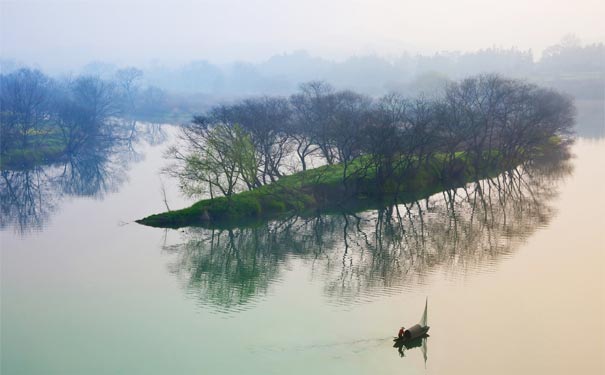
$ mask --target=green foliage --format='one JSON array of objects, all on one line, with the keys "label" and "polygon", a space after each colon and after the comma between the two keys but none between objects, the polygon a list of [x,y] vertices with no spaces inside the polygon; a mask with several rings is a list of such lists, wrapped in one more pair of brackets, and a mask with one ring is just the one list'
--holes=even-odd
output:
[{"label": "green foliage", "polygon": [[[137,222],[147,225],[165,227],[178,227],[192,225],[217,226],[241,225],[242,221],[264,219],[294,212],[299,213],[319,209],[329,211],[344,206],[361,208],[371,205],[381,204],[388,199],[408,199],[428,196],[442,190],[447,182],[449,186],[462,184],[476,177],[466,153],[455,153],[455,162],[462,167],[462,174],[456,178],[445,179],[439,173],[437,167],[426,168],[409,173],[409,170],[387,181],[384,189],[377,189],[372,168],[365,168],[364,157],[353,160],[350,166],[352,173],[365,172],[355,179],[355,190],[350,192],[343,189],[342,172],[344,167],[340,164],[324,166],[284,177],[274,183],[227,197],[202,200],[187,208],[147,217]],[[436,166],[446,157],[442,154],[436,154],[428,164]],[[485,170],[485,176],[493,174],[495,170]]]},{"label": "green foliage", "polygon": [[221,124],[201,133],[189,133],[188,137],[199,137],[200,139],[196,142],[198,146],[183,155],[177,149],[173,148],[169,152],[178,162],[178,170],[171,173],[179,178],[181,188],[183,192],[190,196],[198,196],[209,192],[212,196],[218,193],[229,197],[246,186],[250,189],[255,183],[256,172],[258,167],[254,147],[249,137],[239,125],[231,126]]},{"label": "green foliage", "polygon": [[2,154],[0,157],[0,169],[20,169],[26,167],[30,168],[32,166],[51,163],[57,161],[63,157],[65,153],[66,144],[54,126],[50,125],[46,125],[35,131],[30,131],[28,137],[29,139],[27,147],[15,147],[2,150]]},{"label": "green foliage", "polygon": [[267,198],[265,205],[266,209],[270,212],[282,212],[286,211],[286,204],[285,202],[269,198],[268,200]]},{"label": "green foliage", "polygon": [[228,213],[229,217],[237,218],[258,216],[261,212],[261,205],[257,197],[256,197],[249,194],[243,195],[234,196],[229,203],[228,209]]}]

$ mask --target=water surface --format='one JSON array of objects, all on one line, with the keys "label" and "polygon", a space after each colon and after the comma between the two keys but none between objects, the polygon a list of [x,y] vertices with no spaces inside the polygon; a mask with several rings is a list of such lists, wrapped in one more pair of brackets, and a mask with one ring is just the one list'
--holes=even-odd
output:
[{"label": "water surface", "polygon": [[[166,230],[138,226],[132,220],[165,210],[158,171],[164,163],[161,156],[165,145],[140,141],[133,146],[139,156],[126,162],[100,164],[111,171],[101,178],[85,193],[61,179],[55,167],[38,170],[37,179],[48,183],[10,185],[41,193],[9,205],[3,200],[1,271],[2,275],[1,357],[3,374],[138,374],[197,373],[298,374],[321,373],[341,374],[400,373],[418,374],[601,373],[605,372],[605,222],[604,217],[605,141],[580,139],[572,148],[574,159],[531,166],[439,194],[425,200],[367,212],[288,219],[259,226],[222,231],[193,228]],[[429,301],[428,321],[431,329],[425,348],[427,361],[420,347],[406,350],[402,358],[390,341],[400,326],[418,322],[427,296]],[[171,208],[187,206],[172,181],[163,180]],[[34,181],[23,177],[11,181]]]}]

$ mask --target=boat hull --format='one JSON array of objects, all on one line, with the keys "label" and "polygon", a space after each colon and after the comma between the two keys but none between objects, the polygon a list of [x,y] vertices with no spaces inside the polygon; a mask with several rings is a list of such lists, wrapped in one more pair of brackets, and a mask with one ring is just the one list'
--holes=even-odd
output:
[{"label": "boat hull", "polygon": [[392,340],[395,342],[394,347],[399,346],[416,339],[428,336],[428,332],[430,328],[428,325],[424,327],[417,324],[408,329],[402,337],[397,337]]}]

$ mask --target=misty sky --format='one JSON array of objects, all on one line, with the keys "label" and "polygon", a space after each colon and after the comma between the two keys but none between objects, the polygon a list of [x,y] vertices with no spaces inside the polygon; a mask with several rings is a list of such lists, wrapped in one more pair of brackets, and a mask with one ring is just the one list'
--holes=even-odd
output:
[{"label": "misty sky", "polygon": [[75,67],[93,60],[104,60],[122,64],[143,64],[155,59],[168,63],[179,63],[194,59],[205,59],[219,63],[236,60],[258,61],[276,54],[304,49],[315,55],[337,59],[356,54],[398,55],[405,51],[427,53],[444,50],[474,50],[494,46],[508,48],[514,46],[539,52],[545,47],[556,43],[564,34],[573,33],[586,43],[605,41],[605,0],[367,0],[315,0],[287,1],[275,0],[171,1],[99,0],[77,1],[72,0],[14,1],[0,0],[1,56],[48,68]]}]

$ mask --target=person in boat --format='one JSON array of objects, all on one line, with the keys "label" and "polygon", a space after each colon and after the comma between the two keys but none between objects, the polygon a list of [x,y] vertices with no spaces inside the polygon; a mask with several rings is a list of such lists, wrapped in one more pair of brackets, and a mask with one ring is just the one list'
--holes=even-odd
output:
[{"label": "person in boat", "polygon": [[398,333],[398,338],[402,338],[404,336],[405,332],[405,328],[403,327],[401,327]]}]

